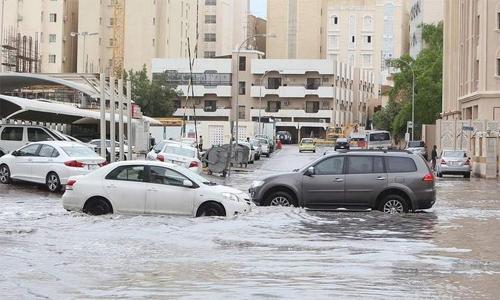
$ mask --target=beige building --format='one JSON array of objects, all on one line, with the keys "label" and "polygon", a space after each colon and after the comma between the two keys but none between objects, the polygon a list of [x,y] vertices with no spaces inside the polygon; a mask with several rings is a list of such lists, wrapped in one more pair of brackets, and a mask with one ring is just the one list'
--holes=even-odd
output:
[{"label": "beige building", "polygon": [[[78,0],[55,1],[51,0],[25,1],[15,0],[3,0],[0,6],[0,23],[2,27],[0,30],[0,43],[5,47],[0,47],[2,51],[0,58],[2,61],[2,66],[5,71],[11,70],[7,50],[7,46],[16,47],[13,38],[18,34],[32,39],[32,46],[31,51],[35,50],[35,44],[37,44],[40,63],[40,71],[46,73],[74,72],[76,69],[76,43],[74,43],[70,35],[71,31],[76,31],[78,22]],[[30,51],[30,47],[26,46],[26,51]]]},{"label": "beige building", "polygon": [[163,0],[144,1],[128,0],[86,0],[79,2],[79,15],[78,32],[97,33],[93,35],[88,35],[84,44],[83,36],[79,36],[78,51],[78,73],[88,72],[92,73],[103,72],[107,73],[114,72],[116,76],[122,70],[140,70],[145,64],[150,70],[151,58],[157,57],[188,58],[188,37],[191,49],[191,56],[195,56],[197,0],[179,0],[175,1]]},{"label": "beige building", "polygon": [[472,158],[473,173],[479,176],[495,178],[500,170],[499,158],[500,154],[499,139],[500,120],[500,2],[495,0],[445,0],[444,11],[443,101],[442,106],[442,120],[438,120],[436,127],[436,134],[437,144],[440,149],[465,149]]},{"label": "beige building", "polygon": [[[191,119],[196,115],[197,121],[223,121],[234,120],[238,117],[243,122],[259,121],[259,116],[267,121],[271,119],[277,120],[276,126],[278,130],[289,130],[295,138],[307,136],[325,137],[326,128],[332,124],[339,125],[356,123],[366,125],[368,104],[374,97],[374,77],[371,71],[363,70],[338,62],[322,59],[263,59],[263,53],[255,50],[242,50],[238,62],[236,51],[231,58],[201,59],[195,60],[193,68],[194,78],[194,99],[180,98],[176,104],[177,109],[174,115]],[[191,95],[188,89],[187,75],[189,71],[188,61],[184,59],[155,59],[152,64],[153,80],[158,76],[165,76],[173,87],[179,89],[185,95]],[[238,94],[238,103],[236,103],[236,94]],[[195,113],[192,109],[194,103]]]},{"label": "beige building", "polygon": [[198,50],[198,57],[203,58],[211,58],[217,56],[224,56],[231,55],[232,51],[238,47],[246,38],[248,33],[249,0],[199,0],[198,5],[198,27],[199,31]]},{"label": "beige building", "polygon": [[443,0],[412,0],[409,13],[410,21],[410,55],[414,58],[416,58],[420,52],[425,46],[422,37],[422,31],[421,24],[436,24],[443,20],[443,12],[444,4]]},{"label": "beige building", "polygon": [[[264,19],[257,17],[253,15],[249,15],[248,18],[248,36],[258,35],[258,34],[262,35],[267,33],[267,21]],[[265,36],[255,37],[255,41],[253,45],[255,49],[261,52],[266,53],[266,38]]]},{"label": "beige building", "polygon": [[379,84],[386,84],[387,70],[382,62],[385,59],[398,57],[407,52],[408,38],[408,22],[407,1],[402,0],[268,0],[268,9],[267,32],[276,34],[276,38],[267,38],[267,58],[284,58],[329,59],[346,63],[357,68],[373,71],[376,77],[375,81]]}]

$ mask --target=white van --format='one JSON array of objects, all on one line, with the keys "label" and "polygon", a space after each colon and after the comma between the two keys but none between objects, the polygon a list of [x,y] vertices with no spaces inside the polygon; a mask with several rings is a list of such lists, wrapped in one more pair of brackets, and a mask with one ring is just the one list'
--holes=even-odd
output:
[{"label": "white van", "polygon": [[392,139],[389,131],[372,131],[368,133],[367,132],[367,137],[366,141],[367,145],[367,149],[391,149],[392,147]]},{"label": "white van", "polygon": [[53,141],[62,141],[66,140],[58,134],[53,132],[54,131],[42,126],[30,125],[22,125],[7,124],[3,125],[0,125],[0,156],[11,152],[18,149],[27,144],[32,142]]}]

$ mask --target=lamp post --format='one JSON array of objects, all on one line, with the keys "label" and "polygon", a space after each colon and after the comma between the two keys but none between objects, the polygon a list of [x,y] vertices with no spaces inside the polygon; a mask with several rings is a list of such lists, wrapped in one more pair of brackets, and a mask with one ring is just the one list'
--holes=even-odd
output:
[{"label": "lamp post", "polygon": [[[411,120],[412,124],[411,139],[409,140],[413,140],[415,139],[414,134],[415,124],[414,120],[415,122],[415,73],[413,68],[410,63],[406,62],[405,60],[399,59],[394,59],[394,61],[397,61],[402,63],[409,67],[412,73],[412,113]],[[389,64],[392,60],[388,60]]]},{"label": "lamp post", "polygon": [[73,37],[82,36],[83,38],[83,60],[85,73],[89,72],[88,71],[88,59],[86,59],[86,37],[89,36],[98,35],[98,33],[96,32],[91,32],[91,33],[84,31],[86,32],[72,32],[69,34]]},{"label": "lamp post", "polygon": [[238,48],[236,60],[237,64],[236,77],[236,82],[237,86],[236,91],[236,117],[235,121],[236,133],[236,139],[234,139],[234,132],[234,128],[231,132],[231,144],[233,140],[237,141],[236,142],[236,146],[238,144],[239,120],[239,58],[241,49],[248,41],[257,37],[276,37],[276,35],[272,34],[256,34],[247,38],[240,44]]}]

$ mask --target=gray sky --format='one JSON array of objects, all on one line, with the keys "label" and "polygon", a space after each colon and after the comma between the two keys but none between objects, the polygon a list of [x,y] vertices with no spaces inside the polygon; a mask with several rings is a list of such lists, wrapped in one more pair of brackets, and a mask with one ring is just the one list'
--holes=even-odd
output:
[{"label": "gray sky", "polygon": [[267,19],[267,13],[266,15],[267,7],[267,0],[250,0],[251,12],[252,14],[262,18]]}]

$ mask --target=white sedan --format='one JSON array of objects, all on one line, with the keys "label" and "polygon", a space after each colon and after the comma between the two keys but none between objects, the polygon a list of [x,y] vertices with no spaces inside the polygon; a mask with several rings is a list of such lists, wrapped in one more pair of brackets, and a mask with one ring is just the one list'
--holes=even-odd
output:
[{"label": "white sedan", "polygon": [[156,145],[147,155],[147,160],[154,160],[163,162],[167,162],[179,165],[189,169],[194,172],[200,174],[203,168],[201,160],[199,158],[198,149],[187,145],[182,143],[171,141],[164,141]]},{"label": "white sedan", "polygon": [[99,156],[93,151],[87,147],[76,142],[58,141],[48,141],[32,143],[0,158],[0,182],[4,184],[10,183],[12,179],[25,181],[42,184],[45,184],[51,192],[57,192],[66,184],[68,177],[78,175],[86,174],[93,170],[97,169],[105,164],[105,159]]},{"label": "white sedan", "polygon": [[250,199],[248,194],[233,188],[218,185],[185,168],[172,164],[153,161],[126,161],[111,164],[87,175],[70,178],[63,196],[63,206],[66,210],[79,211],[94,215],[115,213],[150,214],[163,214],[199,216],[234,216],[251,210]]}]

